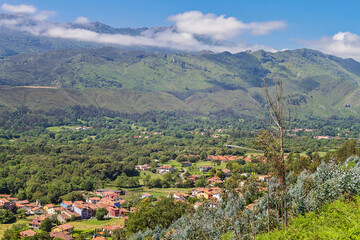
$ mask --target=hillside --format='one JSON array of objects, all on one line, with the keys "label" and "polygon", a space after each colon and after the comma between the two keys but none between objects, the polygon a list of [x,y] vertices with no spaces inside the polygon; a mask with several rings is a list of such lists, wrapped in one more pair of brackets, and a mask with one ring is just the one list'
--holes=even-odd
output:
[{"label": "hillside", "polygon": [[304,215],[306,216],[300,216],[292,220],[286,231],[276,231],[256,237],[256,239],[304,239],[358,239],[358,235],[360,230],[360,226],[358,221],[355,220],[360,218],[360,208],[359,210],[360,197],[354,197],[353,201],[340,200],[328,205],[319,213],[311,212]]},{"label": "hillside", "polygon": [[[258,112],[257,106],[263,102],[261,88],[264,78],[270,86],[274,78],[283,79],[286,94],[294,108],[298,113],[326,116],[337,114],[357,115],[360,109],[360,100],[357,98],[360,78],[360,63],[350,59],[343,59],[312,50],[306,49],[292,50],[274,53],[261,51],[232,54],[228,52],[216,54],[209,52],[201,52],[197,54],[183,53],[167,53],[136,51],[123,51],[115,48],[107,47],[106,48],[53,51],[35,54],[19,54],[12,56],[6,56],[0,59],[0,80],[1,90],[0,102],[3,107],[12,108],[23,104],[35,109],[70,106],[78,104],[99,106],[114,110],[140,112],[148,110],[180,110],[207,113],[221,110],[230,109],[247,114]],[[42,88],[30,88],[26,86],[54,87],[54,89]],[[345,109],[345,105],[351,105]]]}]

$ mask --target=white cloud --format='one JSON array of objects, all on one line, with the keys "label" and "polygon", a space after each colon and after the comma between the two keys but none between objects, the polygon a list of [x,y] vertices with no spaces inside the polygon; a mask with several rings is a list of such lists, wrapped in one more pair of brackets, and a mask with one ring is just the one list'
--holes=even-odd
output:
[{"label": "white cloud", "polygon": [[349,32],[338,32],[338,33],[332,36],[333,37],[325,36],[317,40],[304,42],[306,46],[322,51],[326,53],[331,54],[345,58],[353,58],[360,61],[360,36],[356,34]]},{"label": "white cloud", "polygon": [[88,18],[81,16],[79,17],[78,17],[75,19],[74,23],[79,24],[86,24],[90,23],[90,20]]},{"label": "white cloud", "polygon": [[12,5],[5,3],[1,5],[1,9],[8,12],[17,13],[25,13],[32,14],[36,12],[37,10],[37,8],[31,5],[23,5],[25,4],[17,5]]},{"label": "white cloud", "polygon": [[[231,38],[245,31],[258,35],[261,34],[266,34],[276,29],[279,29],[285,26],[285,22],[255,22],[246,24],[232,17],[217,16],[213,14],[205,14],[194,11],[176,15],[169,18],[175,22],[175,26],[160,30],[151,29],[143,32],[137,36],[133,36],[121,34],[110,34],[98,33],[88,30],[80,28],[75,28],[73,24],[57,23],[46,20],[57,13],[53,11],[40,11],[39,13],[31,15],[26,14],[18,15],[11,19],[1,19],[0,26],[7,27],[16,30],[27,32],[34,35],[97,43],[125,46],[131,46],[154,47],[191,51],[210,50],[214,52],[228,51],[233,53],[248,50],[255,50],[262,49],[274,52],[273,48],[260,45],[248,45],[244,42],[228,42]],[[73,23],[84,24],[91,22],[85,17],[78,17]],[[206,42],[198,40],[197,35],[204,35],[208,38]]]},{"label": "white cloud", "polygon": [[174,21],[177,31],[208,36],[217,40],[229,39],[238,35],[245,31],[249,31],[251,33],[255,35],[262,35],[267,34],[273,30],[282,29],[287,25],[284,21],[256,22],[246,23],[242,22],[233,17],[226,18],[224,15],[218,16],[214,14],[204,14],[198,11],[190,11],[169,17],[169,20]]},{"label": "white cloud", "polygon": [[51,17],[58,15],[56,11],[41,11],[33,17],[34,20],[39,21],[44,21]]}]

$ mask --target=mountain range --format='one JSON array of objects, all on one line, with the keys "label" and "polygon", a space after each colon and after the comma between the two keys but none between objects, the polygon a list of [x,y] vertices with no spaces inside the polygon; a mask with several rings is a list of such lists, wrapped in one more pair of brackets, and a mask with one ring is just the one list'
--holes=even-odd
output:
[{"label": "mountain range", "polygon": [[[359,86],[360,76],[360,63],[352,59],[344,59],[309,49],[288,50],[276,52],[250,51],[233,54],[228,52],[216,53],[205,51],[196,53],[178,52],[161,49],[134,47],[130,49],[92,43],[37,36],[17,30],[1,27],[0,32],[0,109],[13,109],[22,105],[39,110],[77,105],[101,107],[124,112],[143,112],[151,110],[166,111],[178,110],[206,114],[213,112],[230,109],[235,112],[251,115],[257,114],[264,101],[262,94],[262,86],[264,81],[271,87],[274,78],[283,80],[285,93],[294,111],[301,115],[309,114],[322,116],[339,115],[346,116],[360,114]],[[86,25],[73,25],[77,28],[81,27],[100,33],[118,33],[132,35],[139,34],[147,29],[115,28],[97,22]],[[165,28],[157,28],[152,31],[163,31]],[[12,17],[2,14],[0,19]]]}]

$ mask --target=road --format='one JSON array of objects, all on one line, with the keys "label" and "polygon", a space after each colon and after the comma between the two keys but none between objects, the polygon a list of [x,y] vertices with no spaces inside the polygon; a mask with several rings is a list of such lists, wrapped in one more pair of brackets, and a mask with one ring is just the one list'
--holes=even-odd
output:
[{"label": "road", "polygon": [[187,169],[183,168],[181,168],[185,171],[184,172],[180,174],[180,177],[184,180],[185,180],[183,176],[187,171]]}]

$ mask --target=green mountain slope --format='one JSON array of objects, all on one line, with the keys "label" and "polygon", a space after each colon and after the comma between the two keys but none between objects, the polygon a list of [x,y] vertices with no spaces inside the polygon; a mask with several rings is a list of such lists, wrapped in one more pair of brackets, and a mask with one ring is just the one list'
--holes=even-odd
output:
[{"label": "green mountain slope", "polygon": [[341,201],[337,201],[327,206],[319,213],[310,212],[304,215],[306,216],[300,216],[292,220],[286,231],[276,231],[256,237],[256,239],[272,239],[324,239],[359,239],[360,229],[360,221],[359,223],[360,211],[359,205],[360,203],[360,197],[356,197],[353,202]]},{"label": "green mountain slope", "polygon": [[[202,52],[197,54],[179,53],[164,53],[136,51],[123,51],[109,47],[96,49],[84,49],[48,52],[37,54],[21,54],[3,57],[0,61],[0,84],[5,94],[0,96],[0,103],[7,107],[15,107],[21,104],[40,109],[46,106],[36,103],[50,101],[52,107],[72,105],[94,105],[121,111],[174,110],[194,111],[205,113],[227,109],[250,114],[258,113],[258,106],[262,104],[261,89],[264,80],[271,86],[274,78],[282,78],[287,96],[294,109],[301,114],[311,114],[328,116],[337,114],[348,115],[360,113],[359,87],[360,75],[360,63],[350,59],[342,59],[309,49],[303,49],[273,53],[262,51],[232,54],[227,52],[216,54],[209,52]],[[17,86],[32,86],[53,87],[57,89],[21,88]],[[55,92],[58,96],[53,103],[47,95],[51,96],[51,92]],[[35,97],[35,104],[23,95]],[[138,107],[140,95],[143,101]],[[120,100],[127,94],[126,101]],[[38,100],[43,95],[43,100]]]}]

